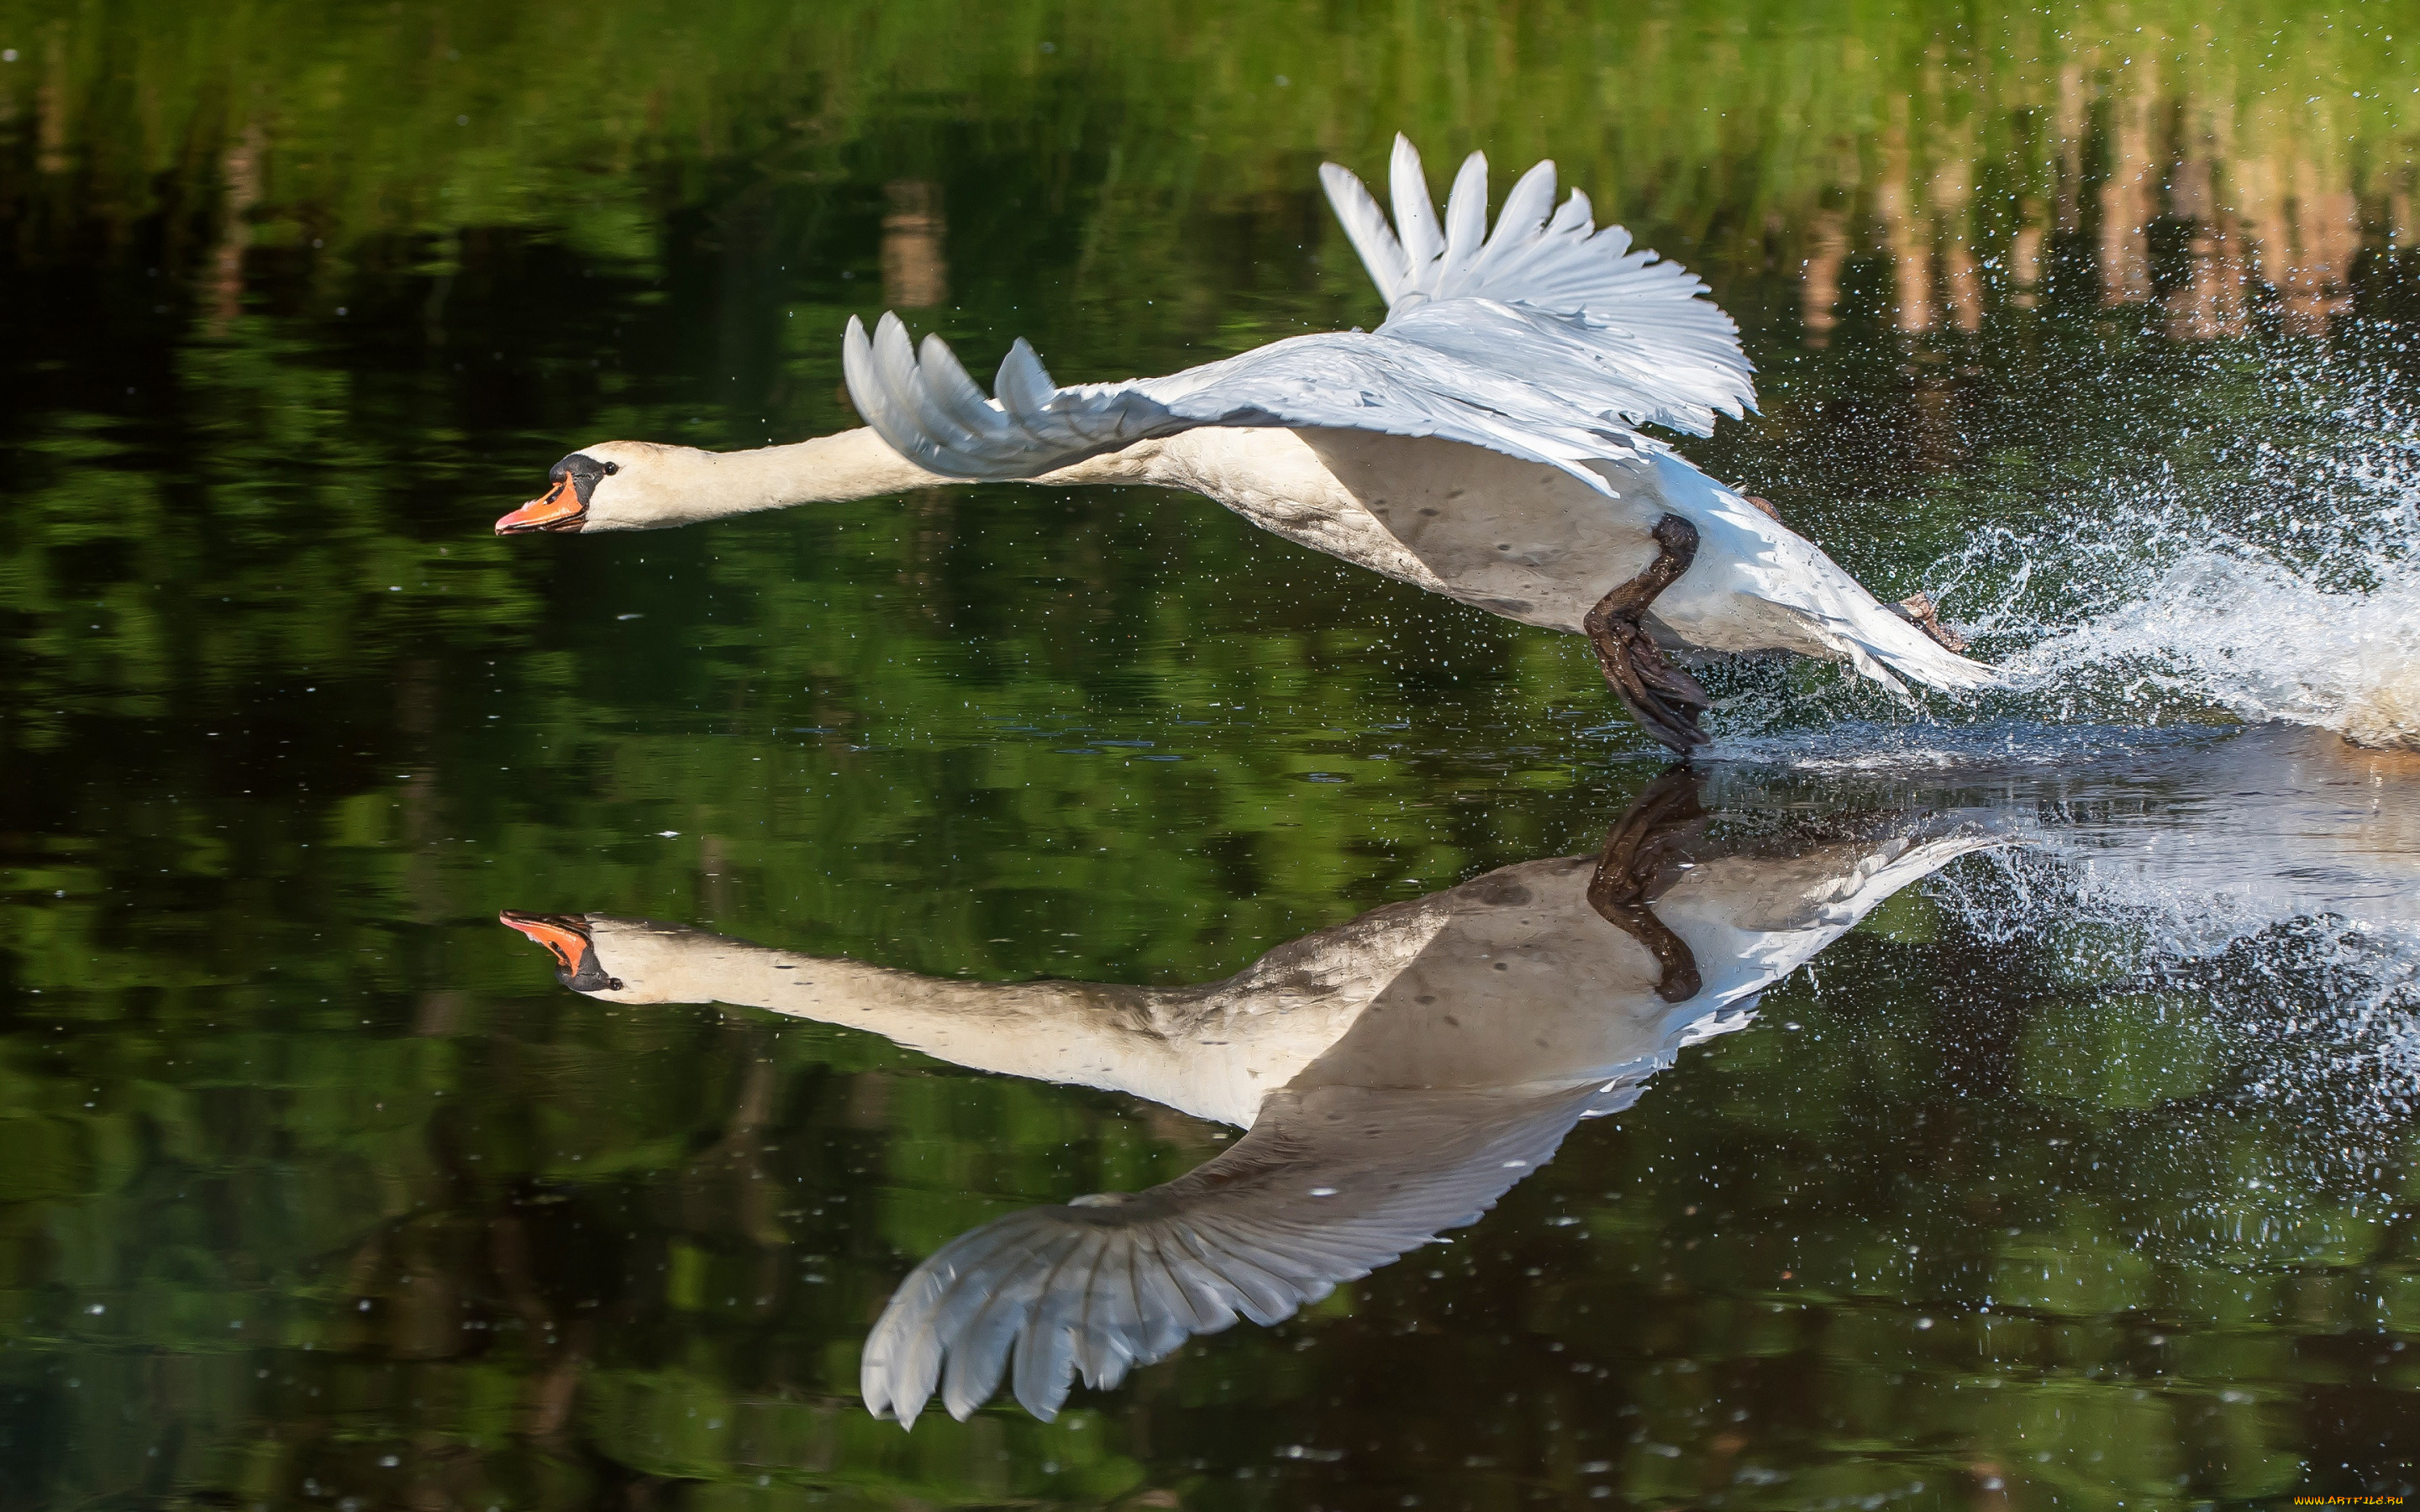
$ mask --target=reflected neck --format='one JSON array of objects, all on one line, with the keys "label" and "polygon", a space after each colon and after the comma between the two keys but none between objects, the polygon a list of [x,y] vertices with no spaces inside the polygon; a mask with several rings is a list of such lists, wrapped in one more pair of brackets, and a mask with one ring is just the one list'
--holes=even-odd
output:
[{"label": "reflected neck", "polygon": [[913,1050],[974,1070],[1131,1093],[1196,1116],[1248,1126],[1263,1095],[1285,1082],[1333,1041],[1368,998],[1367,991],[1314,992],[1286,1003],[1256,1006],[1226,997],[1233,982],[1204,989],[1165,989],[1052,980],[985,984],[930,977],[845,959],[804,955],[672,925],[592,913],[583,917],[593,933],[597,969],[614,985],[582,990],[601,1000],[632,1004],[720,1002],[870,1031]]}]

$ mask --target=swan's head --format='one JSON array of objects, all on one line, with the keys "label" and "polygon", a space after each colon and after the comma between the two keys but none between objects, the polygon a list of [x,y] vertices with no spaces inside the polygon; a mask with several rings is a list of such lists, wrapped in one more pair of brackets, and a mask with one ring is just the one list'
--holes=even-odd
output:
[{"label": "swan's head", "polygon": [[634,441],[609,441],[588,446],[565,456],[549,471],[549,486],[543,495],[497,519],[494,529],[501,535],[541,532],[587,532],[654,528],[705,517],[704,502],[712,495],[707,476],[713,454],[690,448]]}]

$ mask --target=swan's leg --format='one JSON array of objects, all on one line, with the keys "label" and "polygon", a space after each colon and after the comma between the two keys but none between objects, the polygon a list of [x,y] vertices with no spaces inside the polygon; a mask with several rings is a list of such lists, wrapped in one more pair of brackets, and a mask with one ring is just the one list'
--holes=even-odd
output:
[{"label": "swan's leg", "polygon": [[1683,754],[1712,739],[1697,724],[1700,713],[1711,706],[1709,696],[1695,679],[1672,665],[1642,626],[1642,617],[1658,594],[1687,571],[1699,542],[1696,528],[1680,516],[1668,514],[1659,518],[1652,532],[1661,549],[1652,563],[1637,577],[1612,591],[1583,617],[1583,627],[1595,647],[1607,681],[1640,725],[1658,741]]},{"label": "swan's leg", "polygon": [[1651,890],[1660,893],[1661,873],[1671,864],[1683,858],[1678,852],[1699,820],[1703,819],[1698,775],[1685,767],[1675,767],[1659,778],[1611,827],[1588,889],[1589,903],[1602,918],[1627,933],[1648,949],[1662,969],[1657,993],[1666,1002],[1681,1003],[1698,995],[1703,982],[1690,948],[1654,915],[1650,905]]}]

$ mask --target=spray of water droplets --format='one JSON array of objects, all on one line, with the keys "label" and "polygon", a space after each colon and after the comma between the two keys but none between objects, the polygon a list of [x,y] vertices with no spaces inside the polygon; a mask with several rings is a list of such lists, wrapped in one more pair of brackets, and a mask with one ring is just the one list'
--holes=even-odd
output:
[{"label": "spray of water droplets", "polygon": [[1926,694],[1921,714],[1893,708],[1879,690],[1813,663],[1740,664],[1713,671],[1724,752],[1752,756],[1857,720],[1881,759],[1917,758],[1942,729],[1995,724],[2027,732],[2017,743],[2067,745],[2057,728],[2285,722],[2328,729],[2365,746],[2420,749],[2420,409],[2393,372],[2336,351],[2288,343],[2260,352],[2247,393],[2229,395],[2222,424],[2144,424],[2123,443],[2102,437],[2094,451],[2061,458],[2023,487],[1982,480],[1967,507],[1988,522],[1917,576],[1974,644],[1973,654],[2004,668],[2008,688],[1975,700]]},{"label": "spray of water droplets", "polygon": [[[2168,1196],[2138,1214],[2147,1245],[2180,1257],[2246,1265],[2320,1252],[2360,1212],[2386,1210],[2420,1100],[2420,757],[2360,751],[2321,730],[2274,724],[2258,729],[2147,732],[2076,725],[2008,745],[2003,726],[1933,731],[1907,743],[1924,761],[1875,762],[1872,731],[1838,733],[1725,771],[1716,782],[1774,786],[1776,765],[1832,801],[1967,815],[2006,841],[1942,871],[1924,884],[1972,949],[1998,960],[2048,1048],[2044,1099],[2058,1100],[2060,1077],[2088,1084],[2105,1057],[2149,1100],[2134,1114]],[[2257,1171],[2229,1165],[2253,1147],[2265,1152]]]},{"label": "spray of water droplets", "polygon": [[2318,354],[2264,371],[2262,387],[2277,424],[2198,455],[2190,469],[2164,465],[2149,476],[2057,501],[2058,524],[2027,532],[1987,530],[1932,574],[1950,590],[1985,587],[1978,628],[2003,659],[2019,692],[2010,710],[2050,719],[2160,723],[2226,713],[2247,723],[2281,721],[2326,728],[2366,746],[2420,749],[2420,409],[2384,374],[2342,371],[2337,361]]}]

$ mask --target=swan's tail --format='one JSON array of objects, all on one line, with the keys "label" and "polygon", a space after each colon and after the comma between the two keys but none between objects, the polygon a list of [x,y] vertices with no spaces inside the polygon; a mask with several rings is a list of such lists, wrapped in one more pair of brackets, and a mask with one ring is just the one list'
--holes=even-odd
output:
[{"label": "swan's tail", "polygon": [[1775,556],[1798,559],[1761,597],[1798,615],[1815,639],[1833,654],[1905,702],[1910,698],[1902,679],[1953,693],[1972,693],[2003,686],[1999,670],[1965,656],[1935,636],[1923,621],[1938,625],[1929,600],[1919,597],[1899,606],[1884,603],[1811,543],[1789,532]]},{"label": "swan's tail", "polygon": [[1941,644],[1910,618],[1905,618],[1849,579],[1849,584],[1863,602],[1840,629],[1846,655],[1859,671],[1904,697],[1903,678],[1939,689],[1956,692],[1977,692],[2002,686],[2002,676],[1997,669],[1974,660]]},{"label": "swan's tail", "polygon": [[2003,686],[1999,670],[1968,658],[1935,640],[1900,609],[1882,603],[1819,548],[1744,495],[1723,486],[1675,455],[1659,456],[1652,481],[1663,506],[1682,514],[1697,527],[1700,539],[1694,563],[1654,604],[1653,613],[1685,643],[1720,651],[1782,650],[1848,662],[1859,672],[1908,702],[1907,681],[1951,692],[1974,692]]},{"label": "swan's tail", "polygon": [[1788,565],[1759,586],[1756,595],[1796,615],[1817,642],[1904,702],[1911,702],[1906,681],[1954,693],[1972,693],[2002,686],[2001,671],[1960,654],[1933,638],[1904,607],[1883,603],[1810,542],[1792,532],[1773,532],[1768,560],[1777,556]]}]

